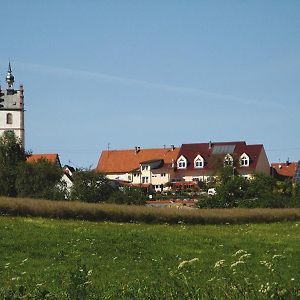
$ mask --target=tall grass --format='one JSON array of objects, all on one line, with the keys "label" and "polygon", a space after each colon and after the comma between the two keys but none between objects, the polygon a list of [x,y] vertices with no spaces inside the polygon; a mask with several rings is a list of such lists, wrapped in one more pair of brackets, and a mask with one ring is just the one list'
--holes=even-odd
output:
[{"label": "tall grass", "polygon": [[281,209],[243,209],[239,208],[229,209],[194,209],[190,210],[170,208],[154,208],[142,206],[119,205],[113,204],[92,204],[80,202],[58,201],[54,201],[19,198],[12,198],[0,197],[0,214],[14,216],[25,216],[66,219],[77,219],[95,221],[137,222],[152,223],[168,223],[173,224],[183,222],[187,224],[226,224],[263,223],[283,221],[291,221],[300,220],[300,209],[295,208]]}]

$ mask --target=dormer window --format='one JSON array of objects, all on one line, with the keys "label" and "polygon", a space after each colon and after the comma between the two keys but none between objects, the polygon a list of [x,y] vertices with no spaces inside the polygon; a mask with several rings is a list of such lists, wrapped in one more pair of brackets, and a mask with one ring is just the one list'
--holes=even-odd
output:
[{"label": "dormer window", "polygon": [[243,167],[248,167],[249,165],[250,160],[248,155],[245,153],[243,153],[240,158],[240,166]]},{"label": "dormer window", "polygon": [[201,155],[197,155],[197,156],[194,160],[194,168],[203,168],[204,166],[204,160],[202,156]]},{"label": "dormer window", "polygon": [[182,154],[177,161],[177,168],[180,169],[185,169],[187,166],[187,161],[186,159]]},{"label": "dormer window", "polygon": [[144,171],[148,170],[148,166],[146,165],[142,165],[141,168],[142,171]]},{"label": "dormer window", "polygon": [[229,154],[227,154],[224,159],[224,166],[233,166],[233,157]]}]

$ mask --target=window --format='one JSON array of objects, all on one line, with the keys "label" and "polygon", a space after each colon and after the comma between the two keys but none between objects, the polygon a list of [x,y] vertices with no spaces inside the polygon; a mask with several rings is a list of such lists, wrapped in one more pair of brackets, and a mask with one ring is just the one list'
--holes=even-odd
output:
[{"label": "window", "polygon": [[240,160],[240,166],[244,167],[248,167],[249,165],[249,159],[248,155],[244,153],[244,154],[241,155]]},{"label": "window", "polygon": [[147,176],[143,176],[142,178],[142,182],[143,184],[148,183],[148,177]]},{"label": "window", "polygon": [[141,170],[143,171],[148,170],[148,166],[146,165],[142,165]]},{"label": "window", "polygon": [[8,124],[12,124],[13,122],[13,115],[11,113],[7,113],[6,118],[6,123]]},{"label": "window", "polygon": [[161,173],[161,177],[165,177],[166,175],[166,173]]},{"label": "window", "polygon": [[185,157],[184,156],[180,156],[180,157],[177,162],[177,168],[179,169],[183,169],[187,167],[187,161]]},{"label": "window", "polygon": [[232,166],[233,164],[233,157],[229,154],[227,154],[224,159],[224,166]]},{"label": "window", "polygon": [[204,166],[204,160],[201,155],[198,155],[194,160],[194,168],[203,168]]},{"label": "window", "polygon": [[135,177],[139,177],[139,173],[134,173],[133,176]]}]

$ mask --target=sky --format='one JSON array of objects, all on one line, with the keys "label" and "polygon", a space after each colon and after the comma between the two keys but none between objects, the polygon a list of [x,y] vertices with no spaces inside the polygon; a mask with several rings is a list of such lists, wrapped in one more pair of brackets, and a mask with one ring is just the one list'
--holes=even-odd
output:
[{"label": "sky", "polygon": [[263,144],[270,162],[300,160],[300,83],[300,1],[255,0],[251,1],[177,0],[98,0],[53,0],[1,1],[0,83],[4,88],[8,62],[11,61],[16,89],[23,82],[25,98],[25,147],[35,153],[58,153],[62,163],[82,168],[96,167],[101,151],[106,149],[152,148],[189,143],[245,140],[248,144]]}]

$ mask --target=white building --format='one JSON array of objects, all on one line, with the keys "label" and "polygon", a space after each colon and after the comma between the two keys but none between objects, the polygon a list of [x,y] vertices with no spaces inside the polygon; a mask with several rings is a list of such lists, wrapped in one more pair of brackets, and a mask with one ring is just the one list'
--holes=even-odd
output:
[{"label": "white building", "polygon": [[0,136],[2,136],[4,132],[13,132],[17,138],[19,138],[23,147],[25,146],[25,141],[24,118],[24,92],[23,87],[21,84],[19,90],[15,90],[13,86],[14,82],[14,76],[13,76],[10,63],[9,64],[8,70],[6,78],[7,88],[5,89],[0,88]]}]

